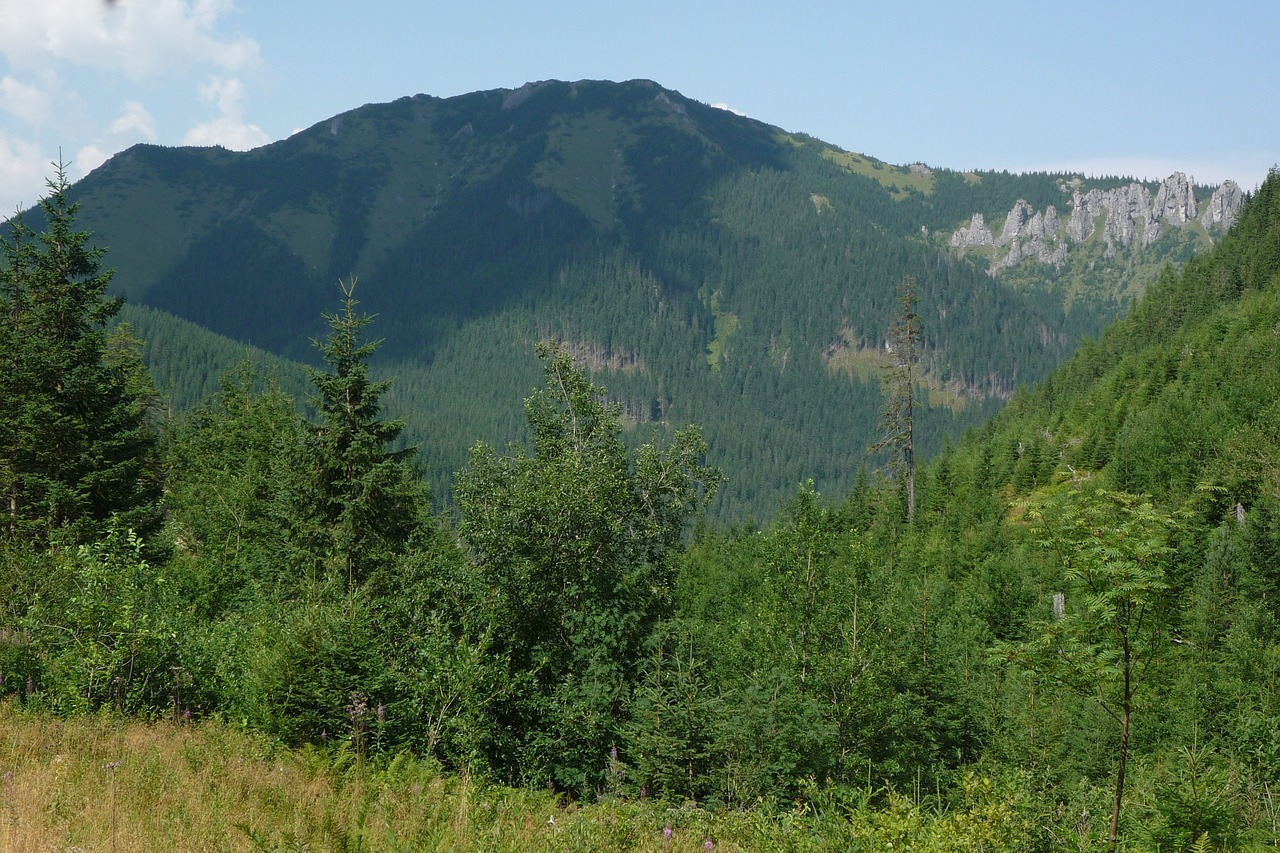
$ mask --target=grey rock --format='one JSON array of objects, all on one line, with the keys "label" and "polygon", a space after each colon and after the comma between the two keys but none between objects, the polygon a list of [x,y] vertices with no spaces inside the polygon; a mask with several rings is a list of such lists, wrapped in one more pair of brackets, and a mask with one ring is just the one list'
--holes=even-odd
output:
[{"label": "grey rock", "polygon": [[1005,225],[1000,237],[996,240],[995,245],[1000,246],[1007,245],[1021,235],[1024,226],[1032,216],[1033,211],[1029,203],[1020,198],[1007,215]]},{"label": "grey rock", "polygon": [[[1193,178],[1176,171],[1161,183],[1155,195],[1142,184],[1133,182],[1125,186],[1080,192],[1080,181],[1059,184],[1064,193],[1071,190],[1070,214],[1065,223],[1053,204],[1041,212],[1034,210],[1027,201],[1019,199],[1008,213],[1000,237],[993,239],[981,214],[974,214],[970,224],[957,230],[950,239],[950,246],[961,249],[973,246],[1008,247],[1008,251],[992,260],[989,271],[992,276],[1027,259],[1061,268],[1069,262],[1069,243],[1083,243],[1095,233],[1098,217],[1103,217],[1104,257],[1109,259],[1138,242],[1144,248],[1158,241],[1164,227],[1183,227],[1198,217]],[[1234,182],[1226,181],[1214,194],[1201,219],[1205,227],[1230,227],[1243,203],[1243,194]]]},{"label": "grey rock", "polygon": [[1103,234],[1111,250],[1106,256],[1114,256],[1114,245],[1127,247],[1132,244],[1137,235],[1137,223],[1146,223],[1149,218],[1152,204],[1152,196],[1145,186],[1135,182],[1127,186],[1114,189],[1103,194],[1103,205],[1108,214]]},{"label": "grey rock", "polygon": [[983,213],[974,213],[969,226],[958,229],[952,236],[950,240],[950,245],[955,248],[964,248],[974,246],[989,246],[994,244],[994,238],[991,231],[985,224],[985,219]]},{"label": "grey rock", "polygon": [[1090,207],[1086,200],[1086,195],[1081,193],[1077,190],[1073,194],[1071,205],[1072,213],[1067,228],[1067,234],[1069,239],[1077,243],[1083,242],[1091,236],[1094,230],[1094,218],[1095,214],[1091,212]]},{"label": "grey rock", "polygon": [[1061,227],[1060,218],[1055,206],[1049,204],[1044,213],[1044,228],[1046,236],[1051,237],[1056,236]]},{"label": "grey rock", "polygon": [[1227,180],[1214,192],[1207,205],[1200,221],[1205,228],[1219,227],[1223,229],[1230,228],[1235,221],[1244,203],[1244,194],[1238,184],[1231,180]]},{"label": "grey rock", "polygon": [[1192,181],[1183,172],[1175,172],[1163,181],[1154,199],[1151,219],[1156,220],[1164,219],[1180,227],[1197,217],[1197,206]]}]

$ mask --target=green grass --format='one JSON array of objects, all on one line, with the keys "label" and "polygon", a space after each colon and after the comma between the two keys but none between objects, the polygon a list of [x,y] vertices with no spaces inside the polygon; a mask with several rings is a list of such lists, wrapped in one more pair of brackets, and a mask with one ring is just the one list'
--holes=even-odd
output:
[{"label": "green grass", "polygon": [[740,318],[735,314],[721,309],[720,302],[720,294],[718,290],[711,296],[711,305],[715,322],[714,326],[715,334],[707,349],[707,360],[713,372],[719,373],[727,344],[729,340],[738,330],[740,326]]},{"label": "green grass", "polygon": [[821,154],[824,158],[851,173],[871,178],[889,189],[897,200],[907,197],[909,189],[926,195],[931,194],[934,188],[934,178],[931,171],[921,166],[894,166],[867,156],[826,146]]},{"label": "green grass", "polygon": [[[853,380],[861,382],[881,382],[892,368],[892,363],[882,350],[857,345],[852,339],[851,332],[846,329],[840,342],[829,347],[823,355],[828,370],[832,373],[845,375]],[[963,411],[971,402],[964,389],[945,387],[926,373],[917,387],[918,395],[922,392],[931,408],[947,408],[955,412]]]}]

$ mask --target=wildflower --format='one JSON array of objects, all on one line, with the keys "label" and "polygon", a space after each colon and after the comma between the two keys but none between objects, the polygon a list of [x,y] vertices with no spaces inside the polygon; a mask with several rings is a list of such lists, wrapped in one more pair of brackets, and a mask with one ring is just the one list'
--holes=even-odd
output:
[{"label": "wildflower", "polygon": [[673,832],[672,828],[669,824],[664,827],[663,834],[664,840],[669,841],[672,837]]},{"label": "wildflower", "polygon": [[707,839],[704,844],[704,850],[710,851],[714,849],[714,845],[711,839]]}]

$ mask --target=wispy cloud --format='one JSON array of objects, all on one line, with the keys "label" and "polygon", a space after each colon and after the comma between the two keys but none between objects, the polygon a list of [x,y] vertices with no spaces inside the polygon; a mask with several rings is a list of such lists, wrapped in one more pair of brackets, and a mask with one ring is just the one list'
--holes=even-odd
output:
[{"label": "wispy cloud", "polygon": [[131,100],[125,102],[120,116],[113,121],[103,134],[78,151],[73,162],[75,173],[82,176],[96,168],[108,159],[112,154],[138,142],[152,142],[157,139],[154,119],[141,102]]},{"label": "wispy cloud", "polygon": [[43,179],[38,177],[46,173],[48,163],[39,146],[31,141],[13,137],[0,128],[0,204],[0,221],[7,219],[18,209],[30,207],[37,201],[43,186]]},{"label": "wispy cloud", "polygon": [[262,65],[258,42],[244,35],[225,33],[224,23],[234,9],[233,0],[0,0],[0,59],[8,66],[0,80],[0,205],[29,204],[37,198],[59,146],[72,139],[80,146],[72,163],[74,176],[82,176],[114,153],[136,142],[157,140],[156,122],[141,100],[125,100],[118,115],[108,120],[100,111],[102,105],[78,93],[75,82],[87,72],[95,74],[95,84],[104,80],[144,81],[153,93],[206,71],[218,75],[200,89],[201,97],[217,109],[217,116],[187,133],[193,144],[219,144],[243,149],[267,141],[261,130],[244,119],[242,73]]},{"label": "wispy cloud", "polygon": [[46,89],[39,86],[23,82],[10,75],[5,75],[0,81],[0,108],[29,125],[38,127],[46,121],[51,114],[52,99]]},{"label": "wispy cloud", "polygon": [[221,37],[215,32],[219,19],[233,8],[231,0],[132,0],[128,2],[107,3],[102,0],[0,0],[0,17],[6,23],[0,31],[0,53],[18,70],[44,69],[51,61],[124,73],[135,79],[211,63],[224,70],[237,70],[260,61],[258,43],[245,36]]},{"label": "wispy cloud", "polygon": [[196,125],[188,131],[183,140],[184,145],[218,145],[235,150],[247,150],[267,143],[271,140],[258,126],[245,122],[243,116],[243,106],[244,88],[240,80],[235,78],[226,79],[214,76],[200,87],[200,97],[204,101],[215,105],[220,113],[215,119]]}]

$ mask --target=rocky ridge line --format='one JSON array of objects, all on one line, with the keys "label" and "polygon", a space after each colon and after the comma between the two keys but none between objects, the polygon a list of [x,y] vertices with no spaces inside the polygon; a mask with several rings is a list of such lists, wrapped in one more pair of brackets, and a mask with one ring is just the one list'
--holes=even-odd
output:
[{"label": "rocky ridge line", "polygon": [[[1126,248],[1138,241],[1143,249],[1158,241],[1165,224],[1180,228],[1198,219],[1193,180],[1177,171],[1162,182],[1154,196],[1144,185],[1134,182],[1126,186],[1103,190],[1079,191],[1080,180],[1075,181],[1065,225],[1055,206],[1050,205],[1043,211],[1036,211],[1021,198],[1008,213],[1000,237],[995,237],[981,213],[974,213],[968,226],[961,227],[950,237],[950,246],[962,250],[974,247],[1009,248],[992,262],[989,272],[992,276],[1028,260],[1050,265],[1059,270],[1067,264],[1070,244],[1079,244],[1090,238],[1096,230],[1098,217],[1105,215],[1102,234],[1106,244],[1104,258],[1111,259],[1121,247]],[[1225,230],[1234,222],[1243,203],[1244,193],[1234,181],[1227,180],[1215,191],[1198,220],[1206,229]]]}]

